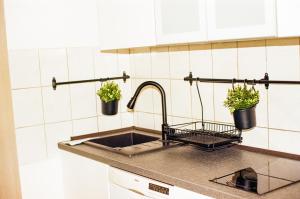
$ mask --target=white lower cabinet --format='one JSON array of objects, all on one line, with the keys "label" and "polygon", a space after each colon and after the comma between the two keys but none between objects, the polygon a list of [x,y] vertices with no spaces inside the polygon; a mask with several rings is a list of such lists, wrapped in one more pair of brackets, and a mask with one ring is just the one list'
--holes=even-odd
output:
[{"label": "white lower cabinet", "polygon": [[192,199],[213,199],[213,198],[197,193],[181,188],[160,182],[125,171],[111,167],[100,162],[71,153],[63,151],[62,153],[63,159],[63,169],[64,185],[65,199],[185,199],[183,198]]},{"label": "white lower cabinet", "polygon": [[94,160],[77,155],[72,153],[66,152],[62,152],[63,160],[63,171],[64,185],[65,199],[109,199],[109,187],[108,170],[109,166]]}]

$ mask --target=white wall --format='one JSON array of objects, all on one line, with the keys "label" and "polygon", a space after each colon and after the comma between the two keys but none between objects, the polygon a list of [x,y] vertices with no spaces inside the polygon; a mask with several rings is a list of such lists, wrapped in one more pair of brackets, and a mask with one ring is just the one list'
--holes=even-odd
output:
[{"label": "white wall", "polygon": [[[128,70],[129,64],[129,54],[100,54],[98,48],[98,12],[96,0],[6,0],[5,5],[5,10],[9,52],[9,59],[12,88],[15,123],[22,192],[24,199],[56,199],[63,198],[63,191],[60,160],[57,145],[58,141],[67,140],[73,135],[95,132],[132,125],[133,115],[129,113],[124,113],[109,118],[101,114],[100,102],[96,95],[96,91],[101,84],[95,83],[67,86],[59,86],[56,91],[52,91],[51,84],[52,77],[56,77],[57,81],[63,81],[105,77],[112,74],[120,76],[123,70]],[[127,84],[120,83],[123,89],[131,90],[131,82],[127,80]],[[123,108],[119,112],[127,111]]]}]

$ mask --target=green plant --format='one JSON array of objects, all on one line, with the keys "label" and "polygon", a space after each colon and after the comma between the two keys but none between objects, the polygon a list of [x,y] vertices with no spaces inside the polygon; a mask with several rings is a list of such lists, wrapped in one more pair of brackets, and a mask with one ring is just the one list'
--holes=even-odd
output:
[{"label": "green plant", "polygon": [[101,100],[107,103],[108,102],[114,101],[116,100],[120,100],[121,96],[121,91],[117,83],[116,83],[112,81],[110,81],[103,83],[103,84],[99,90],[97,91],[97,95],[99,96]]},{"label": "green plant", "polygon": [[232,89],[228,89],[228,92],[226,100],[224,102],[225,107],[229,108],[229,109],[232,114],[235,110],[244,109],[250,108],[254,106],[259,103],[259,92],[252,88],[247,88],[247,86],[246,85],[242,86],[239,85]]}]

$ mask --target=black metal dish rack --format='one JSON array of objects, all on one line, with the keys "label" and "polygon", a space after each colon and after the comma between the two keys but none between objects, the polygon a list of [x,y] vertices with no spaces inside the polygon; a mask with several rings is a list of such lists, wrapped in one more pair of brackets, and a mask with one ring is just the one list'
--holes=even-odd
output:
[{"label": "black metal dish rack", "polygon": [[196,121],[198,122],[194,122],[172,125],[165,127],[166,136],[168,140],[172,140],[195,145],[206,151],[212,151],[229,147],[242,142],[242,138],[241,136],[242,132],[234,127],[236,126],[225,124],[219,123]]}]

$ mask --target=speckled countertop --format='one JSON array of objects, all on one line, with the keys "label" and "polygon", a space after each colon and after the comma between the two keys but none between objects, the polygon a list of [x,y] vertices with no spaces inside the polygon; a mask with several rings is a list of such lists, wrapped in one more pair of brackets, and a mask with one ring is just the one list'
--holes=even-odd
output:
[{"label": "speckled countertop", "polygon": [[222,176],[247,167],[251,167],[258,170],[268,164],[268,161],[275,161],[278,157],[257,153],[251,152],[239,149],[235,147],[213,152],[204,152],[192,146],[178,146],[164,150],[156,151],[131,157],[118,154],[105,150],[82,144],[75,146],[70,146],[59,142],[59,148],[70,152],[102,162],[111,166],[166,183],[194,191],[218,199],[230,199],[241,198],[254,199],[258,198],[263,199],[300,199],[300,182],[260,196],[256,194],[217,184],[209,181],[211,179]]}]

